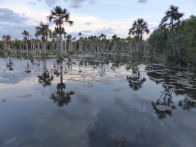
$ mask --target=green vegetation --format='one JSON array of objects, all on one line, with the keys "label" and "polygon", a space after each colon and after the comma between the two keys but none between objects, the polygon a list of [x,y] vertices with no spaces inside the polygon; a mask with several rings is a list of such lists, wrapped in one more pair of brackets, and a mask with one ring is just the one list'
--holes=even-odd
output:
[{"label": "green vegetation", "polygon": [[126,54],[131,55],[134,57],[153,57],[153,60],[167,64],[182,65],[196,66],[196,17],[192,16],[185,20],[182,19],[184,14],[179,12],[179,8],[172,5],[166,12],[160,23],[158,28],[151,34],[147,40],[143,40],[143,35],[149,33],[149,30],[147,22],[144,19],[140,18],[135,21],[134,22],[128,32],[129,36],[126,38],[121,38],[114,34],[110,39],[104,34],[100,34],[100,36],[95,36],[83,37],[83,33],[79,32],[78,37],[74,37],[71,35],[66,33],[64,26],[65,23],[72,25],[74,22],[69,20],[70,16],[69,12],[65,9],[58,6],[53,9],[48,17],[49,22],[54,23],[56,29],[50,30],[49,24],[43,24],[41,21],[40,25],[35,28],[35,32],[34,37],[29,32],[25,30],[22,32],[23,38],[22,40],[14,39],[16,40],[11,40],[11,36],[5,34],[2,38],[2,41],[0,41],[0,50],[1,54],[6,53],[14,55],[31,56],[57,56],[58,60],[60,61],[71,54]]},{"label": "green vegetation", "polygon": [[166,62],[171,63],[184,65],[189,64],[196,65],[196,58],[195,60],[196,54],[196,17],[192,15],[189,19],[182,21],[181,17],[182,18],[183,14],[178,12],[178,8],[173,6],[171,6],[169,10],[166,12],[166,16],[164,17],[163,18],[158,29],[155,30],[151,35],[148,40],[150,47],[151,52],[154,56],[159,58],[163,58]]}]

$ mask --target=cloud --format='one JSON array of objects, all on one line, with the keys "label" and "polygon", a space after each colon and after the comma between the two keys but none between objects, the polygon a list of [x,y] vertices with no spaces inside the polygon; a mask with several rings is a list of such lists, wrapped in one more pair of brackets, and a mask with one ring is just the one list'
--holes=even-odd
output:
[{"label": "cloud", "polygon": [[43,1],[49,6],[47,7],[51,7],[54,6],[57,2],[64,1],[65,3],[69,3],[71,8],[75,8],[76,9],[81,8],[84,3],[94,4],[97,0],[37,0],[38,2]]},{"label": "cloud", "polygon": [[96,31],[96,35],[104,34],[109,35],[113,34],[114,32],[115,31],[111,28],[104,28]]},{"label": "cloud", "polygon": [[31,5],[35,6],[36,4],[36,2],[28,2],[29,5]]},{"label": "cloud", "polygon": [[84,24],[88,25],[91,25],[91,22],[87,22]]},{"label": "cloud", "polygon": [[83,3],[87,2],[88,3],[93,4],[97,1],[95,0],[63,0],[65,1],[69,1],[71,3],[71,7],[76,9],[82,7]]},{"label": "cloud", "polygon": [[28,20],[28,18],[19,14],[14,12],[11,10],[7,8],[0,8],[0,24],[3,23],[23,23],[23,22]]},{"label": "cloud", "polygon": [[22,37],[22,33],[25,29],[26,30],[31,34],[33,35],[35,31],[35,26],[33,25],[25,25],[19,24],[21,25],[15,24],[2,24],[4,25],[0,25],[1,29],[0,27],[0,36],[1,38],[4,34],[7,35],[11,35],[11,37],[12,39],[19,38],[21,39]]},{"label": "cloud", "polygon": [[146,3],[148,1],[146,0],[140,0],[137,2],[142,3]]},{"label": "cloud", "polygon": [[[53,6],[59,1],[57,0],[44,0],[47,4],[49,7]],[[37,0],[40,1],[42,0]]]},{"label": "cloud", "polygon": [[85,30],[83,31],[82,32],[82,33],[89,34],[93,33],[93,32],[89,30]]},{"label": "cloud", "polygon": [[6,8],[0,8],[0,37],[4,35],[11,35],[12,38],[22,38],[22,32],[24,29],[27,30],[31,33],[35,32],[34,31],[34,28],[35,26],[31,24],[28,24],[28,21],[30,21],[30,18],[26,17],[23,15],[16,13],[10,9]]}]

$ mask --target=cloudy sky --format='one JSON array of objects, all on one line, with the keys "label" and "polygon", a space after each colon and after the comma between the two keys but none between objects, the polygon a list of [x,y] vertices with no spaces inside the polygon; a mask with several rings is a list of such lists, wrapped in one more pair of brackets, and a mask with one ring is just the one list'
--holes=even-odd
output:
[{"label": "cloudy sky", "polygon": [[33,36],[35,30],[35,26],[39,24],[41,20],[47,24],[47,20],[46,18],[49,14],[51,9],[58,5],[64,8],[68,9],[71,14],[71,20],[75,21],[73,26],[65,25],[66,31],[71,34],[75,36],[81,31],[84,36],[93,35],[99,35],[103,33],[110,37],[114,34],[116,34],[121,37],[128,37],[128,30],[135,19],[140,18],[144,18],[148,23],[149,27],[151,31],[157,27],[166,10],[168,9],[171,4],[173,4],[179,7],[181,12],[185,13],[184,19],[188,18],[192,14],[196,15],[196,0],[0,0],[0,37],[5,34],[8,34],[12,36],[12,38],[22,38],[21,32],[25,29],[30,32]]}]

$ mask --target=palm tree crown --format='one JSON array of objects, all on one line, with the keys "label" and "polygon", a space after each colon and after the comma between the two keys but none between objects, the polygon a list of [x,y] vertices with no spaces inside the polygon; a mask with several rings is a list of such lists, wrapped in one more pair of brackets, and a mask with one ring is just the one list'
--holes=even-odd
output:
[{"label": "palm tree crown", "polygon": [[49,22],[54,22],[56,26],[55,30],[60,37],[60,56],[62,57],[63,52],[62,39],[62,34],[66,33],[65,32],[64,26],[63,28],[64,23],[67,23],[71,25],[73,24],[73,21],[68,20],[70,19],[70,15],[67,10],[60,7],[61,6],[57,6],[53,9],[55,10],[52,10],[50,15],[48,16]]},{"label": "palm tree crown", "polygon": [[57,28],[56,29],[58,30],[58,34],[63,34],[64,30],[63,27],[62,27],[64,23],[67,23],[71,25],[73,24],[73,21],[68,20],[70,19],[70,13],[65,9],[63,9],[59,6],[57,6],[53,9],[55,10],[52,10],[50,16],[49,14],[48,18],[51,23],[53,21],[56,25]]},{"label": "palm tree crown", "polygon": [[171,5],[169,9],[166,13],[165,17],[163,17],[159,26],[161,29],[172,29],[176,28],[182,23],[181,18],[182,18],[184,14],[179,12],[178,7]]},{"label": "palm tree crown", "polygon": [[42,40],[45,41],[46,41],[49,34],[49,26],[47,24],[43,24],[42,21],[39,26],[36,27],[36,34],[37,36],[41,35],[42,36]]},{"label": "palm tree crown", "polygon": [[142,41],[142,37],[144,33],[149,33],[149,31],[148,27],[147,22],[146,22],[141,18],[139,18],[136,22],[135,20],[132,26],[129,30],[129,35],[132,35],[138,39],[141,39]]},{"label": "palm tree crown", "polygon": [[25,30],[24,30],[22,34],[24,38],[24,40],[28,40],[29,38],[29,32]]}]

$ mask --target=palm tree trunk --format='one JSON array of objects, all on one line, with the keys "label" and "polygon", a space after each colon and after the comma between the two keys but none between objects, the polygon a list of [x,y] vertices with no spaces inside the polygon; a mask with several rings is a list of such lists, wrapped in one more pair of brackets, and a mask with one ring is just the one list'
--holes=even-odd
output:
[{"label": "palm tree trunk", "polygon": [[60,32],[60,56],[62,57],[63,50],[62,41],[62,34]]},{"label": "palm tree trunk", "polygon": [[66,46],[67,42],[66,44],[66,39],[65,37],[64,47],[64,51],[66,54],[67,51]]}]

